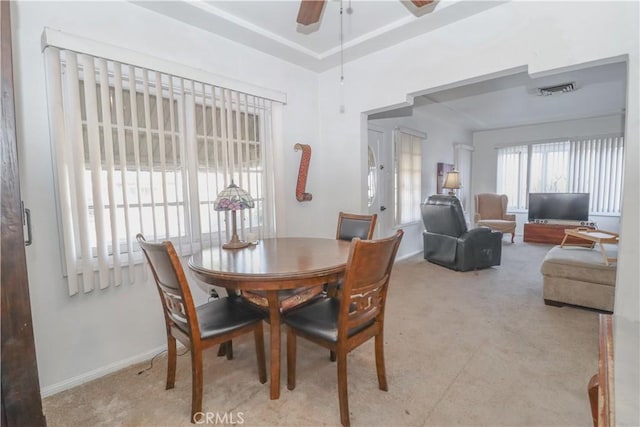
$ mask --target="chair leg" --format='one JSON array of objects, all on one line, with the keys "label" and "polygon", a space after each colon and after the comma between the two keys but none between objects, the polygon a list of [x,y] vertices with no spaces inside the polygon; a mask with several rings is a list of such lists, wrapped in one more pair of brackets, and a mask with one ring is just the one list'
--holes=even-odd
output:
[{"label": "chair leg", "polygon": [[331,362],[335,362],[336,360],[336,355],[335,351],[331,350],[330,351],[330,360]]},{"label": "chair leg", "polygon": [[197,347],[192,344],[191,354],[192,370],[192,402],[191,417],[192,423],[197,422],[196,415],[202,411],[203,378],[202,355],[201,348]]},{"label": "chair leg", "polygon": [[327,297],[336,297],[338,292],[338,288],[337,284],[333,283],[327,285],[327,292],[326,290]]},{"label": "chair leg", "polygon": [[294,391],[296,383],[296,336],[291,328],[287,328],[287,388]]},{"label": "chair leg", "polygon": [[[265,384],[267,380],[266,371],[265,353],[264,344],[264,333],[262,323],[261,321],[256,324],[254,333],[254,337],[256,352],[258,367],[259,380],[261,384]],[[228,342],[231,343],[231,341]]]},{"label": "chair leg", "polygon": [[220,357],[226,356],[227,360],[232,360],[233,358],[233,354],[232,339],[221,344],[220,345],[218,351],[217,356]]},{"label": "chair leg", "polygon": [[386,372],[384,358],[384,341],[381,333],[375,336],[375,354],[377,375],[378,377],[379,389],[384,391],[388,391],[388,387],[386,377]]},{"label": "chair leg", "polygon": [[515,233],[515,232],[510,233],[512,234],[511,243],[514,243]]},{"label": "chair leg", "polygon": [[220,344],[219,347],[217,354],[217,357],[221,357],[226,355],[226,350],[227,350],[226,346],[226,342]]},{"label": "chair leg", "polygon": [[175,383],[176,371],[177,354],[176,349],[176,340],[173,336],[167,335],[168,360],[167,369],[166,390],[174,388]]},{"label": "chair leg", "polygon": [[224,344],[226,348],[226,356],[227,360],[232,360],[233,358],[233,350],[232,341],[230,340],[225,343]]},{"label": "chair leg", "polygon": [[338,349],[337,354],[337,377],[338,381],[339,403],[341,423],[345,427],[349,427],[350,425],[348,401],[347,374],[347,352],[343,349]]}]

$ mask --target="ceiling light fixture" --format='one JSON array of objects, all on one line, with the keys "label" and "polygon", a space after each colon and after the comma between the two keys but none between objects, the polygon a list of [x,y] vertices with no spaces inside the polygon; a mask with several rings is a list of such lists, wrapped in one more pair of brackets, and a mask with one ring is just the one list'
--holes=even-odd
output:
[{"label": "ceiling light fixture", "polygon": [[552,86],[537,88],[537,96],[548,96],[552,95],[556,93],[567,93],[576,90],[575,82],[566,83]]}]

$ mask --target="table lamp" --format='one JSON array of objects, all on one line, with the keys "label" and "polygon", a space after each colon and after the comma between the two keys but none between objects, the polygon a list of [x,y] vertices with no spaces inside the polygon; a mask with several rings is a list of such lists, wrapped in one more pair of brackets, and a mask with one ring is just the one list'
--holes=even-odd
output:
[{"label": "table lamp", "polygon": [[242,241],[238,238],[236,220],[236,211],[254,207],[255,206],[253,198],[244,190],[239,187],[232,181],[229,186],[219,193],[214,203],[214,211],[231,211],[232,219],[232,237],[230,241],[221,246],[225,249],[237,249],[249,246],[249,242]]},{"label": "table lamp", "polygon": [[459,171],[454,170],[450,172],[447,172],[444,184],[442,188],[449,189],[448,195],[455,196],[455,190],[461,188],[462,186],[460,179]]}]

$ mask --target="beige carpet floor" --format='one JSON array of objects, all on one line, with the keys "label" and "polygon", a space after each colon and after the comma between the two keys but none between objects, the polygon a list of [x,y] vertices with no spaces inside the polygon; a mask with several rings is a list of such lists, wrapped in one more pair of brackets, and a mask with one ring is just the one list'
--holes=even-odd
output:
[{"label": "beige carpet floor", "polygon": [[[589,426],[591,421],[586,389],[589,379],[597,370],[597,343],[598,313],[571,307],[548,307],[543,304],[540,264],[549,246],[521,243],[510,244],[505,239],[501,266],[474,272],[459,273],[428,263],[419,255],[398,262],[394,269],[387,303],[385,345],[389,392],[378,391],[372,342],[367,343],[350,354],[348,361],[349,400],[352,426]],[[269,385],[258,383],[253,342],[250,335],[234,341],[235,360],[216,357],[216,348],[205,353],[204,394],[203,409],[211,414],[210,425],[283,426],[340,426],[336,380],[336,365],[328,360],[328,351],[298,339],[297,387],[292,392],[286,389],[285,359],[283,354],[282,392],[279,401],[269,401]],[[150,370],[137,375],[148,363],[136,365],[45,399],[43,403],[48,426],[188,426],[190,406],[190,358],[188,354],[179,357],[176,388],[168,391],[164,389],[166,357],[158,357]]]}]

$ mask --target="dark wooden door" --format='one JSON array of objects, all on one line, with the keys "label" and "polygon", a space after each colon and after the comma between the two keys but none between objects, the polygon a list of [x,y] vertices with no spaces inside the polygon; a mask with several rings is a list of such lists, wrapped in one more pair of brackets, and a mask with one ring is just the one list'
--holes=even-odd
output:
[{"label": "dark wooden door", "polygon": [[0,291],[1,307],[1,392],[2,414],[0,418],[3,427],[24,426],[46,426],[42,408],[35,351],[24,244],[23,219],[23,211],[21,203],[15,127],[14,90],[13,83],[10,4],[9,0],[1,0],[0,5],[0,36],[1,42],[0,75],[1,105],[0,142],[0,192],[1,220],[0,273],[1,287]]}]

